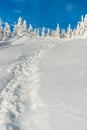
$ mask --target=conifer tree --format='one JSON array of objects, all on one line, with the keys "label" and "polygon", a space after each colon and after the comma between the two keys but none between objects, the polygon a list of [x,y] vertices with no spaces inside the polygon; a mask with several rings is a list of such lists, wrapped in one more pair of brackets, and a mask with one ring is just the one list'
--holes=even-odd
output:
[{"label": "conifer tree", "polygon": [[35,27],[33,34],[36,38],[37,35],[37,29]]},{"label": "conifer tree", "polygon": [[75,32],[75,36],[78,37],[80,36],[81,32],[81,28],[80,24],[81,26],[80,22],[78,22],[77,27]]},{"label": "conifer tree", "polygon": [[56,37],[60,37],[60,28],[58,23],[57,26],[55,34]]},{"label": "conifer tree", "polygon": [[28,30],[28,31],[30,34],[33,30],[33,28],[31,24],[30,23]]},{"label": "conifer tree", "polygon": [[6,22],[5,25],[3,33],[3,39],[6,40],[6,39],[11,37],[10,25]]},{"label": "conifer tree", "polygon": [[47,33],[47,37],[50,37],[51,33],[50,34],[50,29],[48,29]]},{"label": "conifer tree", "polygon": [[2,40],[3,34],[3,29],[2,24],[2,20],[0,18],[0,42]]},{"label": "conifer tree", "polygon": [[84,23],[86,27],[87,25],[87,13],[84,18]]},{"label": "conifer tree", "polygon": [[72,31],[70,23],[67,29],[67,37],[70,38],[72,37]]},{"label": "conifer tree", "polygon": [[23,27],[22,18],[20,17],[19,16],[18,23],[14,25],[13,36],[22,36],[23,34]]},{"label": "conifer tree", "polygon": [[41,37],[45,37],[45,27],[43,27],[42,30]]},{"label": "conifer tree", "polygon": [[40,31],[38,27],[37,32],[37,37],[40,37]]},{"label": "conifer tree", "polygon": [[22,19],[20,16],[18,20],[17,26],[18,30],[17,28],[18,32],[18,36],[21,36],[23,32],[23,30],[22,26],[23,28]]},{"label": "conifer tree", "polygon": [[81,22],[84,22],[84,18],[82,14],[81,18]]},{"label": "conifer tree", "polygon": [[64,29],[62,29],[61,32],[61,38],[66,38],[66,33]]},{"label": "conifer tree", "polygon": [[33,28],[31,24],[30,24],[28,29],[28,33],[31,38],[33,35]]},{"label": "conifer tree", "polygon": [[27,31],[27,24],[25,19],[23,22],[22,28],[24,35]]}]

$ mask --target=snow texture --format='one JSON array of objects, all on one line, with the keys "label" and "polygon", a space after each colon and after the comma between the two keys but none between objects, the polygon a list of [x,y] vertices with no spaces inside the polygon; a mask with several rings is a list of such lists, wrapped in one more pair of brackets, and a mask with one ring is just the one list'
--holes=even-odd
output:
[{"label": "snow texture", "polygon": [[0,42],[0,130],[87,130],[87,102],[86,104],[87,96],[87,84],[86,80],[87,74],[87,39],[78,39],[66,40],[61,40],[57,38],[46,37],[41,38],[39,37],[35,38],[31,38],[27,36],[17,37],[12,39],[5,42]]}]

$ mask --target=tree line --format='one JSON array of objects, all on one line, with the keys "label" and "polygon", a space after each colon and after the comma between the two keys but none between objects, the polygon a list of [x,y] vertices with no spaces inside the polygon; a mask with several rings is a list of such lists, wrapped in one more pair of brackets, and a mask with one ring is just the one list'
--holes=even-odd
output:
[{"label": "tree line", "polygon": [[51,37],[66,38],[71,38],[80,37],[84,36],[85,32],[87,35],[86,30],[87,32],[87,13],[85,16],[81,16],[81,21],[77,23],[77,24],[76,28],[72,29],[70,23],[66,31],[64,30],[66,29],[60,29],[60,27],[58,23],[57,26],[55,30],[46,29],[44,26],[41,31],[40,31],[39,27],[37,30],[37,28],[33,28],[31,24],[30,24],[28,28],[27,29],[27,24],[26,20],[22,20],[21,16],[20,18],[19,16],[17,24],[14,25],[13,30],[14,31],[11,31],[10,26],[6,21],[4,28],[2,24],[2,20],[0,20],[0,41],[6,40],[10,38],[19,36],[28,35],[30,37]]}]

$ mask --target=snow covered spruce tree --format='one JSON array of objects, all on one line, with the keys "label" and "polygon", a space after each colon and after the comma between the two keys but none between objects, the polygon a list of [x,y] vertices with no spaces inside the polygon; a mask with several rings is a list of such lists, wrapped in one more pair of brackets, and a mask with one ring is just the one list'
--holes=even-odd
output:
[{"label": "snow covered spruce tree", "polygon": [[3,30],[3,40],[5,40],[11,37],[11,33],[10,26],[6,21],[5,26]]},{"label": "snow covered spruce tree", "polygon": [[33,28],[31,24],[30,23],[28,30],[28,34],[31,38],[33,35]]},{"label": "snow covered spruce tree", "polygon": [[86,14],[83,21],[84,21],[84,26],[87,27],[87,14]]},{"label": "snow covered spruce tree", "polygon": [[19,16],[18,23],[14,25],[13,35],[16,36],[20,36],[22,32],[22,18],[20,17]]},{"label": "snow covered spruce tree", "polygon": [[56,37],[60,37],[60,29],[59,24],[57,24],[56,31],[55,30],[55,35]]},{"label": "snow covered spruce tree", "polygon": [[19,17],[18,22],[18,23],[14,25],[13,36],[24,36],[22,35],[26,34],[27,30],[27,25],[25,20],[23,21],[21,17]]},{"label": "snow covered spruce tree", "polygon": [[61,32],[61,38],[66,38],[66,33],[64,29],[62,29]]},{"label": "snow covered spruce tree", "polygon": [[71,38],[72,36],[72,32],[71,25],[70,23],[67,29],[67,38]]},{"label": "snow covered spruce tree", "polygon": [[57,30],[52,31],[52,37],[59,37],[60,39],[60,27],[58,23],[56,29]]},{"label": "snow covered spruce tree", "polygon": [[40,37],[40,33],[39,28],[37,29],[35,28],[33,32],[33,36],[36,37]]},{"label": "snow covered spruce tree", "polygon": [[75,31],[75,28],[72,32],[72,38],[75,38],[76,29]]},{"label": "snow covered spruce tree", "polygon": [[45,27],[43,27],[42,30],[41,37],[45,37]]},{"label": "snow covered spruce tree", "polygon": [[22,29],[22,33],[25,34],[27,33],[27,24],[25,19],[23,22]]},{"label": "snow covered spruce tree", "polygon": [[36,37],[37,37],[37,29],[35,28],[33,32],[33,36]]},{"label": "snow covered spruce tree", "polygon": [[51,35],[50,29],[49,28],[47,31],[47,35],[45,36],[50,37]]},{"label": "snow covered spruce tree", "polygon": [[[85,22],[83,21],[85,21],[83,16],[81,16],[81,21],[77,23],[77,25],[76,29],[74,29],[73,33],[75,37],[81,37],[84,33],[86,29],[87,31],[87,28],[85,26]],[[86,24],[87,24],[87,23],[86,22]]]},{"label": "snow covered spruce tree", "polygon": [[2,24],[2,20],[0,18],[0,42],[2,40],[3,36],[3,29]]},{"label": "snow covered spruce tree", "polygon": [[78,22],[77,27],[75,31],[75,37],[80,37],[81,31],[82,30],[80,24],[80,22]]},{"label": "snow covered spruce tree", "polygon": [[81,17],[80,28],[80,35],[82,36],[85,31],[84,20],[83,14]]},{"label": "snow covered spruce tree", "polygon": [[40,29],[38,27],[37,32],[37,37],[40,37]]}]

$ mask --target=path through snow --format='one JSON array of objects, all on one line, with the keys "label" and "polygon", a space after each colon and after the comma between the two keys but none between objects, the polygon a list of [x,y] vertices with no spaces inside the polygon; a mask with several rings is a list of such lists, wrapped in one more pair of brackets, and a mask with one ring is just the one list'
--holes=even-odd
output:
[{"label": "path through snow", "polygon": [[[38,94],[38,92],[41,86],[40,83],[40,76],[38,62],[39,64],[39,59],[51,49],[55,44],[50,43],[52,44],[44,43],[41,49],[41,46],[38,51],[34,49],[33,52],[34,53],[33,56],[28,56],[23,58],[24,55],[22,53],[22,57],[21,62],[13,63],[10,66],[7,70],[8,70],[9,75],[8,75],[9,77],[5,79],[7,84],[5,84],[4,89],[3,87],[0,93],[0,130],[50,130],[49,122],[49,118],[48,111],[46,106],[42,101]],[[21,41],[20,44],[18,41],[19,45],[21,45]],[[37,44],[36,42],[35,44]]]}]

